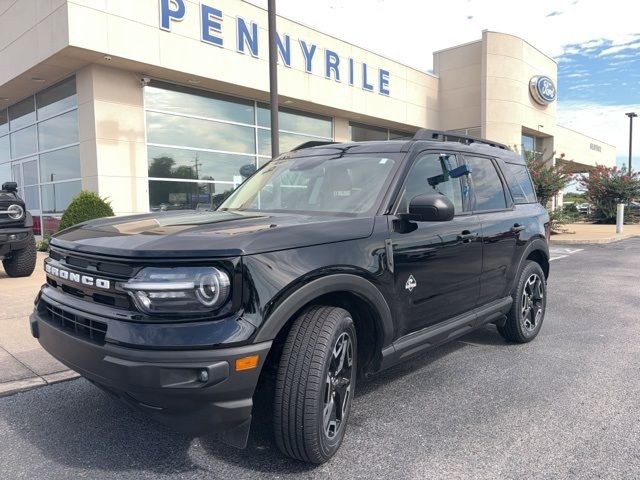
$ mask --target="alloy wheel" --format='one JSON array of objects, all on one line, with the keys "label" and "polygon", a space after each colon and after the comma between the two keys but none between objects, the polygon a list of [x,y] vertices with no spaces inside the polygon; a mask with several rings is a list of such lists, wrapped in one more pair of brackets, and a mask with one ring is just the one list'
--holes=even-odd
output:
[{"label": "alloy wheel", "polygon": [[544,283],[538,274],[534,273],[528,277],[523,287],[521,302],[521,321],[524,328],[527,333],[533,333],[539,325],[543,316],[544,300]]},{"label": "alloy wheel", "polygon": [[337,339],[331,354],[329,366],[325,382],[323,401],[323,427],[325,434],[329,439],[333,439],[336,435],[347,413],[351,394],[353,369],[353,343],[351,337],[347,332],[343,332]]}]

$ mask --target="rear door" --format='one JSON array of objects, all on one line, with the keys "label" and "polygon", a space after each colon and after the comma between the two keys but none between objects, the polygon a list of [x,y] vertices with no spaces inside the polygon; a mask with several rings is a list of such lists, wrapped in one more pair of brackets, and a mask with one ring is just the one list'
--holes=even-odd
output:
[{"label": "rear door", "polygon": [[[459,165],[457,154],[448,152],[424,151],[417,154],[405,180],[395,210],[395,215],[390,217],[395,289],[400,307],[403,321],[398,333],[402,335],[424,328],[473,309],[476,305],[480,283],[482,249],[479,218],[469,211],[468,188],[466,177],[452,178],[447,174],[447,168],[454,168]],[[439,193],[446,195],[454,204],[456,213],[452,221],[436,222],[412,222],[400,219],[399,214],[407,212],[410,200],[417,195]]]},{"label": "rear door", "polygon": [[498,167],[495,159],[487,157],[465,155],[464,160],[469,166],[472,171],[469,177],[471,189],[471,209],[478,218],[481,224],[482,254],[482,272],[478,305],[483,305],[507,295],[508,291],[509,277],[515,257],[520,232],[524,229],[524,222],[515,210],[513,201],[501,171]]}]

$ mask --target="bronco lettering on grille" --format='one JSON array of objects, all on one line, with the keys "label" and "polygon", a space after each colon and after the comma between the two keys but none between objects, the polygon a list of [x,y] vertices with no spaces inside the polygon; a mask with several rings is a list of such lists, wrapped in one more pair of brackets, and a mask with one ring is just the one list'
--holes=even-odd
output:
[{"label": "bronco lettering on grille", "polygon": [[87,275],[83,275],[56,267],[49,264],[45,264],[45,271],[51,276],[88,286],[94,286],[101,289],[110,289],[110,281],[105,279],[97,278]]}]

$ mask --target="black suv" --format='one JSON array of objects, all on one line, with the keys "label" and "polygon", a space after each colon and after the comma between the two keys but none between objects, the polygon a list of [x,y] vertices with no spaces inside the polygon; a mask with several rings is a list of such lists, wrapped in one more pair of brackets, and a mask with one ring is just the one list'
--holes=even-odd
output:
[{"label": "black suv", "polygon": [[0,190],[0,257],[6,274],[11,277],[20,277],[29,276],[34,272],[36,261],[36,247],[33,232],[33,219],[26,209],[23,201],[17,194],[17,184],[13,182],[5,182]]},{"label": "black suv", "polygon": [[539,332],[544,318],[549,267],[547,212],[536,200],[529,173],[521,157],[498,143],[422,130],[411,140],[347,143],[308,143],[275,159],[257,171],[214,211],[167,212],[96,220],[67,229],[52,238],[50,255],[45,262],[47,281],[36,299],[31,330],[46,350],[91,381],[168,425],[195,434],[215,432],[228,444],[246,446],[256,392],[269,392],[275,440],[285,455],[320,464],[335,454],[344,436],[357,378],[365,377],[493,321],[508,342],[530,342]]}]

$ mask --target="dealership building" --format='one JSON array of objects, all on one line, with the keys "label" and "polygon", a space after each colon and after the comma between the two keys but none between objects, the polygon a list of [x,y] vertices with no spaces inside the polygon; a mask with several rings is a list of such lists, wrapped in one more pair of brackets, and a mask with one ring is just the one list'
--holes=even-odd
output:
[{"label": "dealership building", "polygon": [[[38,233],[50,233],[72,197],[84,188],[109,198],[116,214],[194,207],[210,204],[242,181],[241,168],[247,164],[262,165],[270,159],[270,143],[267,11],[240,0],[20,0],[0,3],[0,81],[0,181],[16,180],[36,221]],[[586,171],[596,164],[615,165],[614,146],[556,124],[557,62],[519,37],[484,30],[479,40],[433,53],[434,73],[421,71],[285,18],[277,18],[280,104],[280,152],[310,140],[373,140],[409,137],[420,127],[489,138],[525,153],[568,164],[573,171]]]}]

